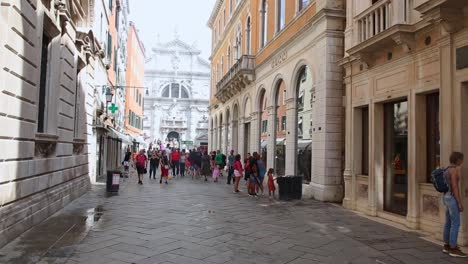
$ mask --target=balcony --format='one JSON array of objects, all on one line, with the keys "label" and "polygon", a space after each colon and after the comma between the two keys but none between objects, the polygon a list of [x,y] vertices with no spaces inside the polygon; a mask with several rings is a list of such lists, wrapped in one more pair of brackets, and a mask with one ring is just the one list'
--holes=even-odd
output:
[{"label": "balcony", "polygon": [[406,45],[405,48],[409,51],[414,41],[414,30],[410,22],[410,0],[380,0],[358,15],[354,19],[355,23],[355,36],[356,42],[354,46],[347,51],[351,54],[365,54],[376,50],[386,45]]},{"label": "balcony", "polygon": [[224,103],[238,93],[248,85],[255,80],[255,58],[252,56],[244,55],[234,64],[223,78],[216,84],[217,92],[214,96],[223,103]]}]

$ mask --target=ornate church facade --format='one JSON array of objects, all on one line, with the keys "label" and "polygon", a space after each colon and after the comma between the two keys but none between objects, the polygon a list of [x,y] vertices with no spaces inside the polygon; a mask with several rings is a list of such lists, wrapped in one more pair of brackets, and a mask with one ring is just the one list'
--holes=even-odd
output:
[{"label": "ornate church facade", "polygon": [[144,133],[146,142],[154,145],[158,143],[168,143],[181,148],[191,148],[208,145],[208,111],[210,84],[210,63],[200,57],[201,51],[194,46],[181,41],[176,34],[173,41],[165,43],[158,42],[150,51],[145,68],[145,79],[146,93],[144,105]]}]

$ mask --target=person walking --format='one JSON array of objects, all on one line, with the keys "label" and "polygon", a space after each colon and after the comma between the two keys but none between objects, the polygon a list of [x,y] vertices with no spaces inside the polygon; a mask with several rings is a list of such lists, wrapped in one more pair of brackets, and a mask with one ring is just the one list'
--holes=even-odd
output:
[{"label": "person walking", "polygon": [[234,154],[234,150],[231,150],[228,159],[228,171],[227,184],[230,185],[231,183],[231,178],[233,181],[233,176],[234,168],[235,158],[236,158]]},{"label": "person walking", "polygon": [[453,152],[450,156],[450,164],[445,171],[444,176],[447,184],[449,188],[448,192],[444,194],[443,201],[446,207],[446,219],[444,227],[444,245],[443,252],[448,254],[453,257],[467,258],[468,255],[462,252],[458,246],[458,236],[460,224],[460,215],[464,210],[462,200],[460,195],[459,186],[460,177],[459,170],[463,162],[464,156],[461,152]]},{"label": "person walking", "polygon": [[158,169],[160,161],[159,158],[158,153],[154,150],[153,150],[150,157],[150,167],[149,174],[149,178],[150,180],[152,175],[154,180],[155,178],[156,180],[156,173]]},{"label": "person walking", "polygon": [[270,199],[273,194],[273,198],[275,197],[275,193],[276,189],[273,176],[274,172],[274,171],[271,167],[268,171],[268,187]]},{"label": "person walking", "polygon": [[169,171],[169,160],[168,156],[167,156],[165,151],[163,151],[162,154],[160,161],[161,172],[160,183],[161,185],[162,183],[163,177],[165,180],[165,184],[168,184],[168,180],[167,182]]},{"label": "person walking", "polygon": [[260,189],[262,195],[264,192],[263,183],[266,172],[266,168],[261,156],[259,154],[257,157],[258,175],[258,184],[256,187],[256,192],[258,193]]},{"label": "person walking", "polygon": [[148,160],[145,154],[145,150],[143,149],[139,151],[141,152],[136,156],[136,167],[138,175],[138,184],[142,185],[143,184],[142,179],[143,181],[143,175],[147,173],[146,170],[148,164]]},{"label": "person walking", "polygon": [[250,179],[249,177],[248,185],[249,195],[254,196],[256,197],[257,195],[256,190],[259,183],[258,175],[259,175],[258,165],[257,160],[258,162],[258,153],[256,152],[254,152],[252,157],[251,157],[249,161],[250,169]]},{"label": "person walking", "polygon": [[205,152],[202,158],[201,174],[204,176],[205,180],[205,182],[208,181],[207,178],[207,176],[211,174],[211,156],[206,152]]},{"label": "person walking", "polygon": [[129,173],[130,161],[132,157],[132,152],[131,154],[130,148],[127,148],[123,162],[124,170],[125,174],[125,178],[127,178],[129,177]]},{"label": "person walking", "polygon": [[180,163],[180,153],[178,149],[175,149],[171,154],[171,155],[172,173],[174,177],[178,176],[179,175]]},{"label": "person walking", "polygon": [[235,157],[234,165],[233,165],[234,183],[234,191],[235,193],[239,193],[240,192],[238,188],[240,180],[243,174],[243,169],[241,159],[241,155],[239,154],[238,153]]},{"label": "person walking", "polygon": [[185,165],[187,160],[187,154],[185,149],[183,149],[180,155],[179,164],[179,169],[180,175],[181,177],[185,177],[185,173],[186,167]]}]

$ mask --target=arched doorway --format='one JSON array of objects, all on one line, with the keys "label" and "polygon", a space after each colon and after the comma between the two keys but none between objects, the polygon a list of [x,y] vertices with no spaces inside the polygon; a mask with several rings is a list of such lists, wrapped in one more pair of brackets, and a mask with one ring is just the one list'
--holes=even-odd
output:
[{"label": "arched doorway", "polygon": [[266,97],[266,93],[265,89],[261,89],[258,104],[258,109],[260,120],[259,124],[260,138],[260,143],[259,153],[265,165],[266,167],[267,165],[267,149],[268,143],[267,145],[268,139],[268,114],[266,110],[266,106],[267,102]]},{"label": "arched doorway", "polygon": [[251,107],[250,100],[248,97],[245,101],[244,106],[244,132],[244,136],[243,134],[244,140],[243,144],[244,153],[242,153],[242,157],[246,157],[246,154],[250,152],[250,148],[251,144],[250,143],[251,139],[250,134],[250,125]]},{"label": "arched doorway", "polygon": [[281,176],[285,176],[286,147],[286,108],[285,103],[286,91],[286,87],[285,82],[281,79],[276,83],[274,91],[275,91],[274,111],[275,111],[274,133],[275,143],[275,158],[274,167],[276,175]]},{"label": "arched doorway", "polygon": [[295,91],[296,111],[296,116],[297,124],[295,129],[296,133],[295,142],[296,163],[295,166],[295,175],[302,176],[305,182],[311,182],[312,150],[312,108],[313,96],[312,94],[313,84],[310,70],[308,66],[303,66],[299,71],[297,75]]}]

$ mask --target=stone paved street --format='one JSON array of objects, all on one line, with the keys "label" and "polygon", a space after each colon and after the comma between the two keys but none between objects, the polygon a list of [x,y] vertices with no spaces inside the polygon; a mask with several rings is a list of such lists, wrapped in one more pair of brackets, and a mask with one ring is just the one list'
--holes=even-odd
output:
[{"label": "stone paved street", "polygon": [[167,264],[204,263],[280,264],[321,263],[377,263],[384,264],[407,263],[416,264],[420,263],[431,264],[467,263],[467,260],[450,258],[442,253],[439,246],[419,238],[417,234],[405,232],[361,217],[338,206],[314,201],[281,202],[263,197],[256,199],[247,196],[245,192],[234,194],[229,186],[222,184],[206,183],[200,180],[178,179],[167,185],[145,179],[144,186],[138,186],[131,180],[122,186],[118,196],[106,196],[103,186],[94,187],[92,191],[80,198],[51,218],[0,250],[0,263],[91,263],[95,264],[104,263],[118,264],[131,263],[146,264],[163,263]]}]

